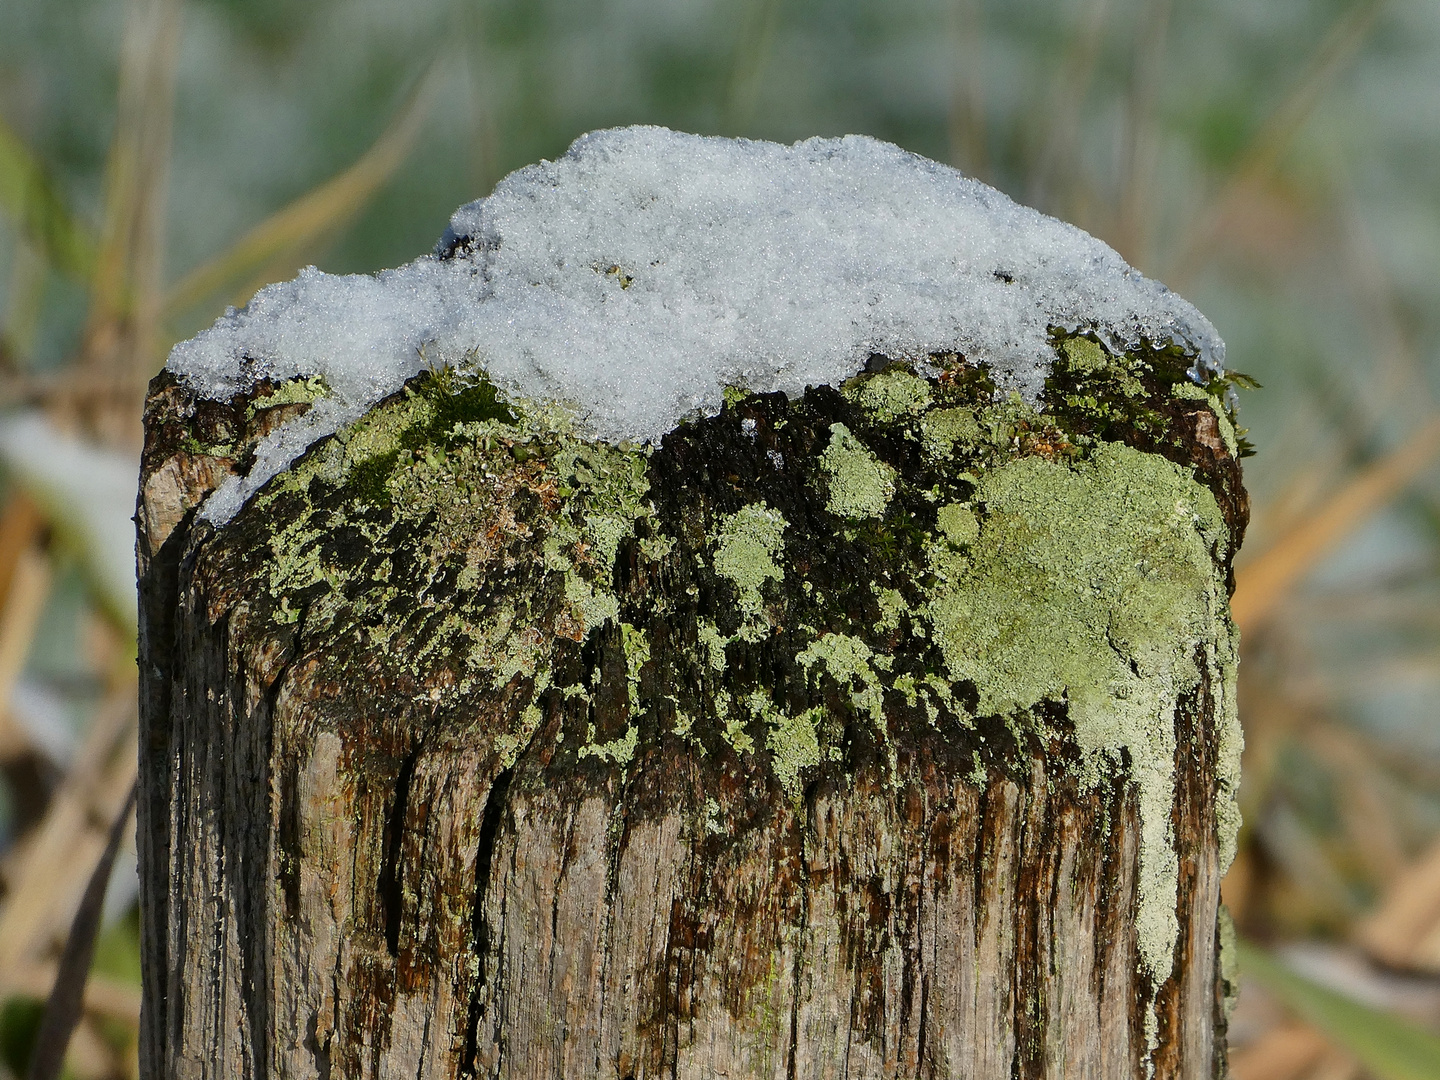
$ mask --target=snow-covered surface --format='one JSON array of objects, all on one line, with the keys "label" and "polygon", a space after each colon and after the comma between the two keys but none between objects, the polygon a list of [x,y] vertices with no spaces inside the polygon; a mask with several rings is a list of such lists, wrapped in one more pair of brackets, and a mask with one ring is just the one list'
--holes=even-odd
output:
[{"label": "snow-covered surface", "polygon": [[139,470],[139,460],[91,445],[59,431],[41,413],[29,412],[9,415],[0,420],[0,462],[43,505],[65,539],[72,543],[108,606],[131,627],[136,621],[135,510]]},{"label": "snow-covered surface", "polygon": [[657,440],[690,413],[718,411],[726,385],[794,394],[853,375],[873,352],[918,361],[951,350],[989,364],[1000,385],[1035,399],[1049,369],[1048,327],[1090,327],[1118,349],[1143,337],[1180,340],[1195,352],[1197,376],[1222,370],[1223,346],[1210,323],[1186,301],[1135,271],[1105,244],[949,168],[865,136],[808,140],[791,145],[686,135],[655,127],[631,127],[583,135],[560,160],[528,166],[503,179],[491,196],[458,209],[434,254],[378,275],[331,276],[310,267],[291,282],[273,285],[170,354],[169,367],[208,397],[225,400],[262,378],[322,375],[332,393],[302,421],[269,437],[252,472],[213,495],[202,516],[223,523],[267,478],[286,467],[310,442],[355,418],[426,364],[477,363],[500,387],[525,396],[569,401],[592,435],[609,440]]}]

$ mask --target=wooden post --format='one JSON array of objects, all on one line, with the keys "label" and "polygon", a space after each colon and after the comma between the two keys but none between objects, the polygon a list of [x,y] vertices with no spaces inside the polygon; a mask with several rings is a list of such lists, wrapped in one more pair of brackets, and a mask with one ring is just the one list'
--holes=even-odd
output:
[{"label": "wooden post", "polygon": [[1215,387],[1192,386],[1176,349],[1112,356],[1091,338],[1058,336],[1043,411],[996,393],[984,371],[941,355],[930,378],[879,357],[845,386],[812,388],[801,398],[733,393],[721,415],[685,423],[652,449],[586,441],[550,409],[500,396],[481,378],[424,374],[275,479],[218,531],[194,510],[301,395],[268,383],[225,404],[198,399],[167,373],[151,384],[140,509],[142,729],[140,833],[145,979],[142,1075],[169,1077],[776,1077],[1209,1077],[1223,1074],[1225,991],[1217,961],[1218,883],[1233,846],[1238,738],[1226,583],[1247,515],[1233,432]]}]

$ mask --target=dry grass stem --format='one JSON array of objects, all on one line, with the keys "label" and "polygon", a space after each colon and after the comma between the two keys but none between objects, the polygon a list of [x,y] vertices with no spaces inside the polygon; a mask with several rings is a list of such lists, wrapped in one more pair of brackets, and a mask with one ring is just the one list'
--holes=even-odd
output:
[{"label": "dry grass stem", "polygon": [[1209,208],[1196,215],[1164,277],[1172,287],[1182,288],[1209,257],[1229,218],[1249,190],[1274,175],[1294,139],[1332,83],[1360,51],[1387,0],[1356,0],[1326,35],[1292,90],[1258,129],[1236,161]]},{"label": "dry grass stem", "polygon": [[64,936],[91,871],[104,848],[110,824],[128,796],[138,766],[133,747],[136,736],[136,687],[132,677],[116,686],[98,713],[73,766],[51,800],[44,818],[33,834],[7,857],[3,869],[9,888],[0,915],[0,974],[22,964],[45,959],[50,949]]},{"label": "dry grass stem", "polygon": [[1310,515],[1237,572],[1237,586],[1231,605],[1232,615],[1243,633],[1255,629],[1269,617],[1286,591],[1340,543],[1385,506],[1427,467],[1440,449],[1440,417],[1434,417],[1389,455],[1360,472],[1322,507]]},{"label": "dry grass stem", "polygon": [[163,321],[171,322],[220,293],[229,292],[241,304],[262,284],[293,271],[307,250],[348,223],[407,158],[424,123],[433,99],[438,68],[435,64],[370,148],[347,169],[294,201],[254,227],[226,251],[189,272],[167,292],[163,302]]}]

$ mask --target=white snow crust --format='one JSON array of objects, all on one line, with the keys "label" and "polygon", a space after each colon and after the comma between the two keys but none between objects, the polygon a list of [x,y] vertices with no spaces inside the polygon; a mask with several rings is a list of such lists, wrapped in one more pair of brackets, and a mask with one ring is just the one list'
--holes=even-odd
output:
[{"label": "white snow crust", "polygon": [[311,442],[355,419],[427,364],[474,364],[507,393],[571,403],[584,430],[605,441],[656,441],[689,414],[718,412],[726,385],[798,395],[808,386],[839,383],[857,372],[874,352],[924,365],[932,354],[954,352],[988,365],[999,386],[1036,401],[1050,367],[1049,327],[1094,330],[1115,352],[1140,342],[1174,340],[1194,354],[1197,380],[1223,371],[1223,344],[1204,315],[1162,285],[1139,274],[1102,242],[945,166],[868,137],[813,138],[793,145],[688,135],[653,126],[597,131],[579,138],[564,156],[512,172],[489,197],[459,208],[433,254],[377,275],[333,276],[309,267],[292,281],[265,287],[247,305],[172,351],[168,366],[200,394],[224,401],[260,380],[320,375],[331,390],[306,416],[266,438],[249,477],[233,479],[211,497],[201,516],[223,524],[265,480],[286,468]]}]

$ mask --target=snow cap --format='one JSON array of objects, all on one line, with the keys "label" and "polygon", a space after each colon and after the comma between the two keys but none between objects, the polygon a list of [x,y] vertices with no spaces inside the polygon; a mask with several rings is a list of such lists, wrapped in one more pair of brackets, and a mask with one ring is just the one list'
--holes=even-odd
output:
[{"label": "snow cap", "polygon": [[358,417],[426,365],[474,364],[507,393],[569,402],[587,433],[609,441],[656,441],[688,415],[718,412],[727,386],[800,395],[807,386],[841,383],[876,353],[925,365],[933,354],[957,353],[988,366],[997,385],[1037,402],[1053,358],[1049,328],[1093,331],[1116,353],[1141,341],[1174,341],[1193,355],[1197,380],[1223,371],[1223,343],[1203,315],[1164,286],[1139,274],[1102,242],[945,166],[868,137],[814,138],[791,145],[684,134],[657,127],[629,127],[585,134],[556,162],[543,161],[507,175],[490,196],[457,209],[433,254],[377,275],[330,275],[309,267],[294,280],[264,288],[243,308],[171,351],[168,366],[201,395],[224,401],[262,380],[320,375],[331,392],[306,415],[266,437],[249,477],[231,479],[207,504],[201,516],[223,523],[252,492],[320,438]]}]

